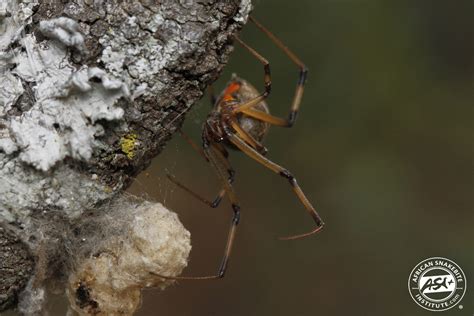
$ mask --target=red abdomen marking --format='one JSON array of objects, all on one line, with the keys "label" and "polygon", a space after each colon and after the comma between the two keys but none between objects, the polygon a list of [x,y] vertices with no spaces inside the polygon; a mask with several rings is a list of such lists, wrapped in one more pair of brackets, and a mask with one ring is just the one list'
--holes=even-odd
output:
[{"label": "red abdomen marking", "polygon": [[222,99],[224,101],[231,101],[235,99],[233,96],[233,94],[237,92],[240,89],[241,85],[240,83],[236,82],[231,82],[224,91]]}]

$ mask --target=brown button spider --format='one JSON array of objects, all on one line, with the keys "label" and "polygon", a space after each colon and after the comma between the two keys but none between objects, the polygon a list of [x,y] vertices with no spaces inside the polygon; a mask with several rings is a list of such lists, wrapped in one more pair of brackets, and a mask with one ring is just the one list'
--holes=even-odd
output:
[{"label": "brown button spider", "polygon": [[229,198],[233,211],[233,215],[223,258],[216,275],[197,277],[175,277],[159,276],[164,278],[180,280],[187,279],[215,279],[222,278],[225,274],[240,218],[240,206],[232,186],[235,174],[228,160],[228,148],[239,150],[272,171],[288,180],[297,197],[314,220],[316,226],[311,232],[280,238],[285,240],[296,239],[312,235],[320,231],[323,226],[323,221],[305,195],[294,177],[288,170],[266,158],[267,149],[261,143],[270,126],[291,127],[295,122],[302,97],[306,78],[308,70],[295,54],[291,51],[273,34],[252,17],[249,17],[251,21],[279,47],[299,68],[299,78],[288,118],[284,119],[271,115],[265,100],[271,91],[270,63],[256,51],[236,36],[235,40],[247,50],[263,64],[265,90],[261,94],[248,82],[234,75],[218,98],[212,98],[214,106],[207,118],[203,127],[202,138],[202,149],[198,146],[187,136],[181,132],[185,140],[213,166],[223,186],[217,197],[212,202],[202,197],[176,180],[173,176],[168,175],[169,179],[179,187],[186,191],[199,200],[213,208],[217,207],[225,194]]}]

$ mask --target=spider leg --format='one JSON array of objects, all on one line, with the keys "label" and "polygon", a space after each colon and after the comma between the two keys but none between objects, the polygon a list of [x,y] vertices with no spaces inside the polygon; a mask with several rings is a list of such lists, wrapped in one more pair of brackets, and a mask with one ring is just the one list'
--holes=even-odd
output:
[{"label": "spider leg", "polygon": [[[225,194],[225,189],[223,188],[221,189],[214,200],[210,201],[198,194],[188,187],[183,184],[173,176],[167,173],[166,175],[169,180],[182,189],[191,195],[198,200],[202,202],[212,208],[217,208],[222,200]],[[224,165],[225,164],[228,174],[228,179],[229,183],[233,183],[235,176],[235,172],[230,165],[228,161],[225,157],[226,152],[225,148],[217,148],[216,149],[217,145],[213,145],[214,150],[216,150],[217,155]],[[187,143],[191,145],[191,147],[207,161],[210,162],[204,153],[203,149],[196,144],[187,134],[180,130],[180,134]]]},{"label": "spider leg", "polygon": [[241,112],[248,116],[269,124],[282,127],[290,127],[294,124],[294,120],[293,122],[288,119],[284,119],[264,112],[258,110],[250,109],[246,109]]},{"label": "spider leg", "polygon": [[227,181],[225,169],[219,161],[215,151],[212,150],[206,142],[203,146],[205,155],[213,166],[224,187],[232,206],[233,214],[225,248],[223,257],[219,266],[217,274],[213,275],[192,277],[182,276],[165,276],[154,273],[153,274],[165,279],[180,280],[199,280],[218,279],[224,277],[232,250],[236,234],[237,227],[240,220],[240,207],[231,184]]},{"label": "spider leg", "polygon": [[243,129],[235,119],[230,121],[231,126],[244,141],[250,146],[255,149],[264,156],[268,151],[267,148],[264,146],[259,142],[251,135]]},{"label": "spider leg", "polygon": [[288,170],[266,158],[263,156],[237,136],[230,131],[226,131],[226,135],[232,143],[248,156],[272,171],[287,179],[292,187],[296,195],[305,208],[312,217],[316,224],[316,228],[309,232],[302,234],[279,238],[286,240],[297,239],[311,235],[318,232],[322,229],[324,224],[321,218],[307,198],[298,184],[294,176]]},{"label": "spider leg", "polygon": [[[278,38],[255,19],[251,15],[250,20],[265,34],[289,57],[292,62],[298,66],[299,70],[299,76],[295,92],[288,117],[286,120],[272,115],[253,110],[250,108],[259,102],[254,103],[252,100],[243,104],[235,109],[234,113],[243,112],[246,110],[245,114],[277,126],[290,127],[295,123],[303,94],[304,90],[304,85],[306,81],[308,70],[302,61]],[[240,43],[245,47],[257,58],[265,64],[265,59],[247,45],[239,40]],[[268,67],[268,76],[270,75],[269,66]]]},{"label": "spider leg", "polygon": [[[178,180],[173,176],[169,174],[166,175],[169,181],[170,181],[183,190],[198,200],[212,208],[217,208],[220,204],[221,201],[225,194],[225,189],[221,189],[217,195],[212,201],[208,200],[185,185]],[[232,183],[234,179],[233,177],[228,179],[229,182]]]},{"label": "spider leg", "polygon": [[196,144],[190,137],[181,130],[179,130],[179,132],[183,139],[202,157],[207,161],[209,161],[208,160],[203,151],[201,147]]},{"label": "spider leg", "polygon": [[[229,162],[226,158],[228,157],[228,153],[224,146],[221,146],[223,145],[217,143],[213,143],[211,146],[219,153],[219,156],[224,164],[225,164],[228,170],[229,174],[233,173],[232,167],[231,167]],[[197,152],[207,161],[209,161],[205,154],[204,155],[204,150],[199,146],[186,134],[181,130],[179,130],[180,135],[181,135],[186,142]]]},{"label": "spider leg", "polygon": [[271,90],[271,76],[270,65],[268,61],[256,51],[235,35],[234,39],[238,42],[253,55],[263,64],[264,68],[264,77],[265,91],[258,96],[248,101],[241,104],[233,110],[234,114],[241,112],[246,109],[248,109],[258,104],[264,100],[270,94]]}]

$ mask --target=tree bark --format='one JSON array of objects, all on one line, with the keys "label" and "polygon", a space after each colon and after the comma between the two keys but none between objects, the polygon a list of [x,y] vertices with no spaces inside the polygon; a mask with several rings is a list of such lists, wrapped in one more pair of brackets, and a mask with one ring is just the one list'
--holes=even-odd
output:
[{"label": "tree bark", "polygon": [[[206,87],[218,77],[232,50],[232,37],[245,24],[251,7],[250,0],[203,1],[191,0],[158,0],[125,1],[113,0],[37,1],[5,0],[0,5],[0,222],[3,226],[0,230],[0,311],[15,304],[18,291],[29,281],[38,277],[39,250],[55,239],[54,247],[60,249],[65,240],[49,226],[53,223],[72,227],[79,222],[84,226],[83,214],[94,214],[126,188],[137,174],[148,166],[152,158],[159,154],[173,134],[182,124],[186,113],[201,96]],[[107,216],[114,216],[114,210],[107,209]],[[44,277],[56,273],[43,271]],[[46,270],[50,269],[47,257]]]}]

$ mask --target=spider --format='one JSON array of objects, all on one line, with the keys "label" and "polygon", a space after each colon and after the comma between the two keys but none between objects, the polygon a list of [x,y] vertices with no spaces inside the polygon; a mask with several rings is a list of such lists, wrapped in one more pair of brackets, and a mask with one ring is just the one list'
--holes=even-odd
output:
[{"label": "spider", "polygon": [[270,63],[256,51],[236,36],[235,40],[263,64],[264,72],[264,92],[260,93],[247,81],[234,75],[218,98],[211,97],[214,105],[203,126],[202,139],[202,149],[197,145],[185,134],[180,132],[184,139],[212,165],[223,186],[221,190],[213,201],[209,201],[182,184],[169,174],[168,178],[175,184],[212,208],[216,208],[226,194],[229,199],[232,207],[233,215],[223,257],[216,275],[192,277],[183,276],[179,277],[159,276],[164,278],[177,280],[198,279],[218,279],[224,277],[234,242],[237,227],[240,220],[240,206],[232,185],[235,176],[235,172],[228,161],[228,148],[240,151],[288,181],[297,197],[314,220],[316,226],[311,232],[280,238],[286,240],[302,238],[319,232],[324,224],[321,218],[305,195],[290,171],[265,157],[267,150],[262,142],[270,126],[291,127],[295,123],[300,105],[308,70],[295,54],[286,47],[278,38],[255,19],[250,17],[250,21],[276,44],[299,69],[299,77],[289,114],[287,120],[271,115],[265,100],[271,91]]}]

